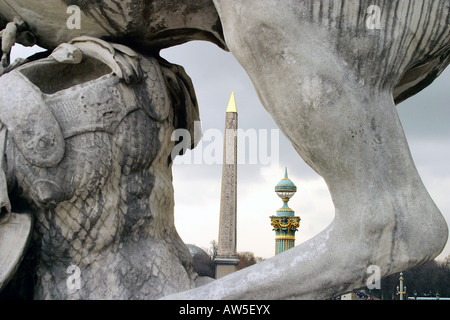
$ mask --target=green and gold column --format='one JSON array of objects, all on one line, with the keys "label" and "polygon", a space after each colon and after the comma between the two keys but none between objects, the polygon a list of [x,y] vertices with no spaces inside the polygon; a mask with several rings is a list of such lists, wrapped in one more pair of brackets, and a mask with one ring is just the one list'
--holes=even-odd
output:
[{"label": "green and gold column", "polygon": [[300,221],[300,217],[294,215],[294,210],[288,207],[288,202],[295,193],[297,189],[293,182],[288,178],[287,167],[285,170],[285,176],[275,187],[275,191],[282,200],[283,204],[282,208],[278,209],[275,216],[271,216],[271,224],[276,234],[275,239],[275,253],[276,255],[285,251],[295,246],[295,233],[298,229]]}]

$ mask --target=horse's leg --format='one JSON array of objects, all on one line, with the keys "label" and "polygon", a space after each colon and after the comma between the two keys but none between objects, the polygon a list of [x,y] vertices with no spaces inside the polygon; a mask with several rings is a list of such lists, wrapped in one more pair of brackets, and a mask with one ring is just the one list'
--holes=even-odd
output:
[{"label": "horse's leg", "polygon": [[[266,299],[289,298],[327,298],[364,285],[371,273],[367,266],[378,265],[383,276],[409,268],[436,257],[445,245],[448,233],[445,221],[427,192],[414,165],[392,97],[392,90],[414,53],[416,41],[421,35],[402,34],[410,28],[401,15],[405,11],[397,11],[399,26],[387,19],[383,30],[367,30],[364,19],[365,8],[358,7],[362,2],[347,3],[335,9],[342,13],[319,14],[319,1],[245,1],[215,0],[224,28],[227,45],[249,74],[263,103],[303,159],[323,177],[329,188],[336,210],[336,216],[332,224],[315,238],[275,257],[204,286],[171,298],[258,298]],[[420,27],[421,32],[442,32],[442,24],[431,23]],[[430,15],[432,20],[437,13],[417,12],[416,15]],[[394,6],[386,6],[384,14],[389,15]]]}]

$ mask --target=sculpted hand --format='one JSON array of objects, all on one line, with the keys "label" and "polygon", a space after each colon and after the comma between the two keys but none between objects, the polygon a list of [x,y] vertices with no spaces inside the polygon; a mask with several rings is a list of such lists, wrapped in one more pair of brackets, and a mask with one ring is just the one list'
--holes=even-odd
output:
[{"label": "sculpted hand", "polygon": [[142,79],[143,75],[139,62],[139,58],[137,54],[131,50],[119,44],[113,44],[93,37],[83,36],[73,39],[70,43],[82,51],[83,54],[101,61],[108,65],[117,76],[122,79],[128,84],[138,82]]}]

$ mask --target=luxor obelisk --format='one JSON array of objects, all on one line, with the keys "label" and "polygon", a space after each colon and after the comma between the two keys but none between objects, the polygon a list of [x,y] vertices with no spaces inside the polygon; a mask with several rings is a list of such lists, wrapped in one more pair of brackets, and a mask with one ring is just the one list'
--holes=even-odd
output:
[{"label": "luxor obelisk", "polygon": [[220,278],[235,271],[239,261],[237,255],[236,246],[237,242],[236,229],[237,213],[237,130],[238,118],[234,93],[232,92],[226,112],[225,128],[224,147],[222,177],[220,214],[218,246],[217,257],[215,258],[216,266],[216,279]]}]

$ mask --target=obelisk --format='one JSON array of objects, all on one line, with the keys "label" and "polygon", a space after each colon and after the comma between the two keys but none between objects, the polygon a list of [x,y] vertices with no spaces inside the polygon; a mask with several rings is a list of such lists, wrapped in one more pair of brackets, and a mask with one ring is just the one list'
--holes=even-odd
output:
[{"label": "obelisk", "polygon": [[237,218],[237,130],[238,118],[234,93],[232,92],[226,112],[225,126],[224,147],[222,175],[219,232],[217,257],[215,258],[216,266],[216,279],[220,278],[235,271],[238,263],[236,247],[237,241],[237,228],[236,224]]}]

